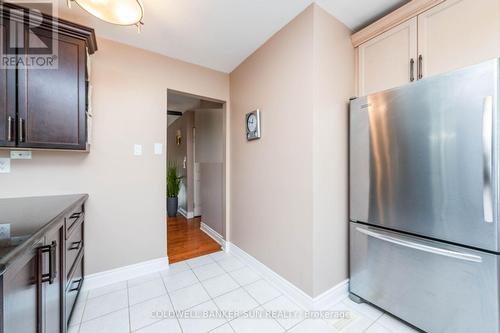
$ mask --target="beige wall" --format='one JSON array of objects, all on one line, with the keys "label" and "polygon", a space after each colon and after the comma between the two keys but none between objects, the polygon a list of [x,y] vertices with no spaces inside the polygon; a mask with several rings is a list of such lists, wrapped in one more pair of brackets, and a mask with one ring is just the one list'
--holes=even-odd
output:
[{"label": "beige wall", "polygon": [[314,224],[313,239],[314,295],[318,295],[348,277],[348,273],[348,175],[348,101],[355,93],[354,71],[354,52],[351,42],[351,31],[319,6],[315,6],[314,33],[314,87],[313,140],[313,210]]},{"label": "beige wall", "polygon": [[[249,253],[310,295],[315,296],[347,278],[347,186],[347,103],[354,90],[354,51],[349,41],[350,31],[316,5],[312,5],[274,36],[230,74],[231,107],[231,241]],[[244,127],[244,114],[258,107],[262,113],[262,139],[246,142]]]},{"label": "beige wall", "polygon": [[[93,58],[92,74],[93,88],[94,138],[90,153],[54,152],[35,151],[32,160],[12,161],[12,173],[0,175],[0,197],[86,192],[90,194],[86,218],[86,270],[88,274],[166,256],[165,211],[166,183],[165,179],[166,163],[165,153],[160,156],[153,154],[153,143],[166,143],[166,108],[167,88],[229,101],[229,80],[228,75],[107,40],[98,39],[99,50]],[[133,156],[133,143],[143,144],[143,156]],[[2,157],[9,153],[0,151]]]},{"label": "beige wall", "polygon": [[[313,140],[312,136],[313,84],[313,11],[311,6],[276,34],[230,74],[231,88],[231,230],[230,235],[231,241],[306,292],[312,295],[312,227],[313,189],[312,176]],[[245,131],[245,114],[259,107],[262,115],[262,139],[247,142]]]}]

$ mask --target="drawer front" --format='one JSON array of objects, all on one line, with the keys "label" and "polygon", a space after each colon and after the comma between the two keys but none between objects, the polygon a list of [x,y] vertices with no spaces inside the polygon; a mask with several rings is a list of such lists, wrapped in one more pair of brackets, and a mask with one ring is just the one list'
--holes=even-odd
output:
[{"label": "drawer front", "polygon": [[451,332],[455,333],[484,332],[499,332],[498,267],[498,256],[488,253],[388,231],[355,223],[350,223],[350,292],[355,294],[419,328],[427,332]]},{"label": "drawer front", "polygon": [[67,215],[65,219],[66,227],[66,239],[71,236],[72,233],[75,227],[77,227],[80,222],[84,220],[84,207],[83,205],[79,205],[78,207],[74,209],[71,213]]},{"label": "drawer front", "polygon": [[83,248],[84,243],[83,242],[83,223],[78,223],[73,229],[71,235],[67,238],[66,243],[66,247],[65,251],[66,255],[66,273],[68,277],[75,263],[75,261],[78,255]]},{"label": "drawer front", "polygon": [[67,324],[69,323],[71,318],[72,312],[81,288],[83,284],[83,266],[84,262],[83,257],[81,255],[77,263],[77,266],[72,276],[68,281],[68,284],[66,290],[66,312]]}]

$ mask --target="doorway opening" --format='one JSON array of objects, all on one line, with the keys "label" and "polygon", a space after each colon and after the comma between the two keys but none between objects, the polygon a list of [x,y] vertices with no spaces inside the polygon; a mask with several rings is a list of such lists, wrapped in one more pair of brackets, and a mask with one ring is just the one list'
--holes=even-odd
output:
[{"label": "doorway opening", "polygon": [[167,177],[178,177],[178,190],[174,179],[167,179],[167,216],[166,220],[167,234],[167,253],[170,263],[181,261],[220,251],[224,243],[226,222],[225,209],[226,149],[225,145],[226,139],[226,102],[168,89],[167,97]]}]

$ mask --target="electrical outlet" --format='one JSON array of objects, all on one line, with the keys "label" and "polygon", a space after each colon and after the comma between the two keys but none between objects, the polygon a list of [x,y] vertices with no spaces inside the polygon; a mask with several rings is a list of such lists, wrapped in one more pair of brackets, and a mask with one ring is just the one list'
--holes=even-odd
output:
[{"label": "electrical outlet", "polygon": [[24,159],[22,160],[32,159],[32,152],[30,151],[11,151],[10,154],[10,158],[13,159]]},{"label": "electrical outlet", "polygon": [[10,158],[0,158],[0,173],[10,173]]},{"label": "electrical outlet", "polygon": [[9,239],[10,239],[10,224],[0,224],[0,240]]}]

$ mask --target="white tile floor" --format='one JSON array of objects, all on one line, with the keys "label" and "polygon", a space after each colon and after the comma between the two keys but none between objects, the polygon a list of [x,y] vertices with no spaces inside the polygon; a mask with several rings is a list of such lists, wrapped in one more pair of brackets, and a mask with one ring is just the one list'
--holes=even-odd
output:
[{"label": "white tile floor", "polygon": [[76,306],[71,323],[69,333],[120,333],[124,332],[153,333],[203,333],[207,332],[220,333],[266,332],[319,333],[354,333],[358,332],[379,333],[408,333],[416,331],[390,316],[366,304],[356,304],[346,298],[328,310],[335,318],[327,319],[307,319],[304,310],[265,280],[256,272],[232,255],[222,252],[216,253],[174,264],[166,271],[149,275],[82,293]]}]

